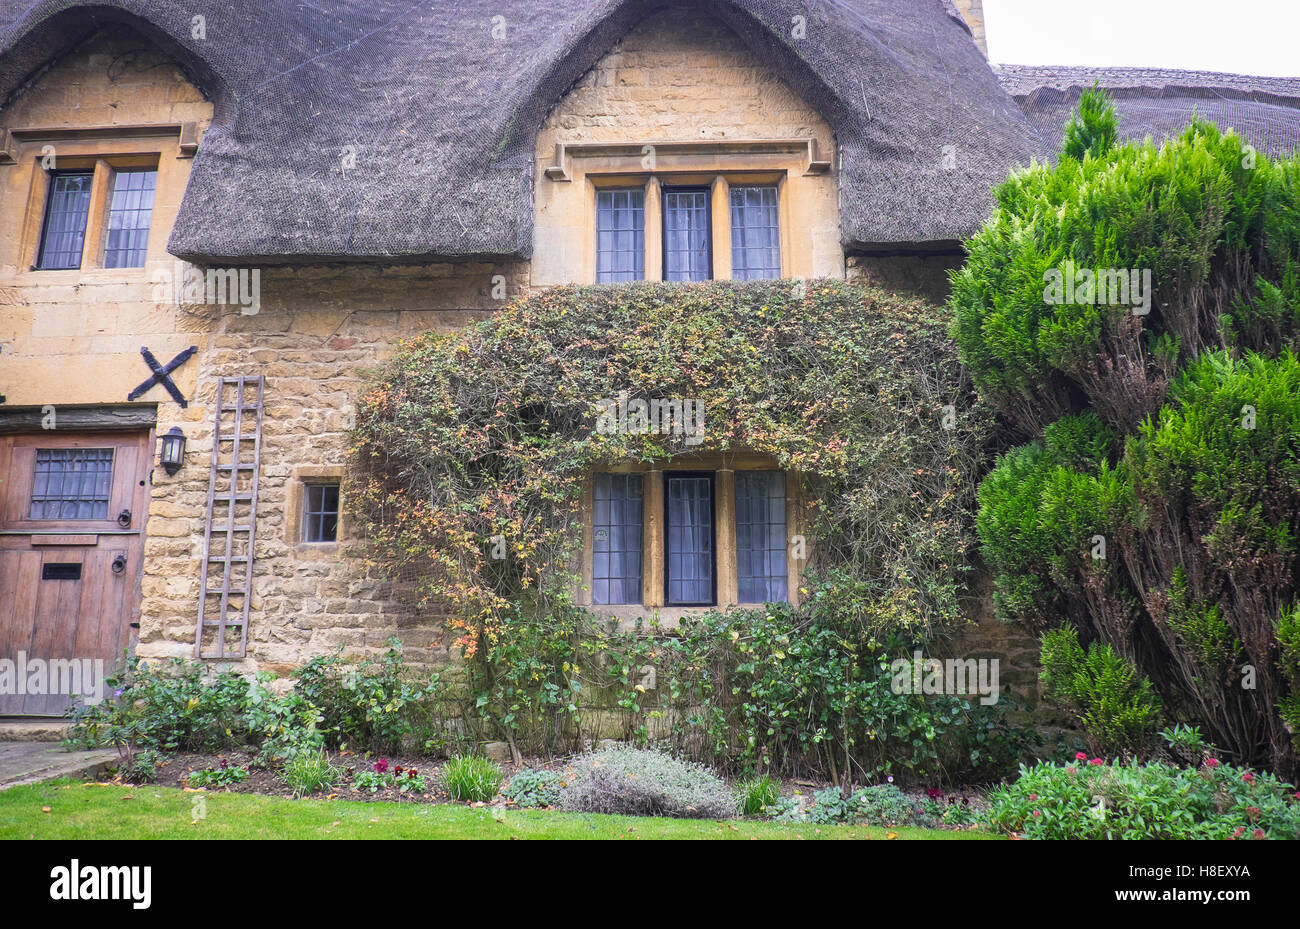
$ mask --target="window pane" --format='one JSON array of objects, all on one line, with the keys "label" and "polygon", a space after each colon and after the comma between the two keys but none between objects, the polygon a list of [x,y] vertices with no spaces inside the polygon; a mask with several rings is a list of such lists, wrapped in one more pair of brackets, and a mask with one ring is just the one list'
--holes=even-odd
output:
[{"label": "window pane", "polygon": [[593,521],[593,603],[602,605],[621,604],[639,604],[642,600],[642,504],[643,480],[641,474],[596,474],[594,484],[593,499],[595,514]]},{"label": "window pane", "polygon": [[144,265],[156,185],[156,170],[120,171],[115,174],[113,192],[108,220],[104,267],[112,268],[127,267],[140,267]]},{"label": "window pane", "polygon": [[665,190],[663,195],[664,223],[664,279],[670,281],[694,281],[711,279],[709,190]]},{"label": "window pane", "polygon": [[628,190],[602,190],[597,192],[597,282],[605,283],[640,280],[644,278],[644,191],[640,189]]},{"label": "window pane", "polygon": [[339,484],[306,484],[305,489],[303,535],[303,542],[332,542],[337,540],[339,513]]},{"label": "window pane", "polygon": [[31,519],[85,519],[102,520],[108,518],[113,454],[112,448],[97,449],[37,449],[30,512]]},{"label": "window pane", "polygon": [[736,496],[738,586],[739,602],[752,603],[783,601],[787,599],[785,483],[785,474],[778,471],[737,471],[735,476]]},{"label": "window pane", "polygon": [[92,173],[51,175],[40,253],[37,264],[39,269],[75,269],[80,267],[86,230],[93,177]]},{"label": "window pane", "polygon": [[667,510],[666,561],[667,603],[671,605],[707,605],[715,602],[712,480],[707,476],[692,475],[682,476],[668,475],[666,479]]},{"label": "window pane", "polygon": [[779,278],[781,274],[777,187],[733,187],[730,191],[732,241],[732,275],[734,279],[768,279]]}]

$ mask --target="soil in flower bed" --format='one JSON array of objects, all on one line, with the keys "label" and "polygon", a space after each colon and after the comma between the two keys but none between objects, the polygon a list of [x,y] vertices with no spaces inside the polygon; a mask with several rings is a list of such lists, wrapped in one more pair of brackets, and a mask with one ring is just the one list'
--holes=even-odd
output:
[{"label": "soil in flower bed", "polygon": [[[413,769],[425,780],[426,789],[424,793],[396,788],[359,789],[354,786],[356,773],[373,770],[380,757],[349,752],[327,752],[330,761],[345,772],[339,783],[331,790],[316,794],[317,797],[367,801],[382,801],[428,803],[455,803],[442,784],[443,763],[429,758],[385,757],[388,772],[400,776]],[[228,753],[210,754],[183,753],[172,755],[159,764],[155,784],[169,787],[190,788],[189,776],[195,772],[225,767],[246,769],[249,775],[241,782],[223,786],[210,786],[203,788],[209,791],[228,791],[292,798],[293,792],[280,776],[278,768],[253,765],[253,753],[233,751]],[[507,782],[513,773],[523,767],[558,767],[563,763],[535,760],[520,767],[507,762],[499,763]]]},{"label": "soil in flower bed", "polygon": [[[381,757],[347,752],[328,752],[331,762],[346,773],[332,790],[316,794],[317,798],[418,803],[459,803],[450,797],[442,783],[443,762],[429,758],[401,757],[384,757],[389,773],[415,771],[424,778],[426,790],[420,794],[413,790],[402,791],[396,787],[381,788],[373,792],[355,787],[355,774],[373,769]],[[183,753],[170,756],[159,766],[155,783],[167,787],[190,788],[189,777],[194,772],[223,767],[247,769],[249,775],[241,782],[227,786],[210,786],[203,789],[215,792],[224,790],[292,799],[293,793],[280,776],[278,769],[252,765],[253,754],[235,750],[228,753],[210,754]],[[963,789],[928,792],[923,789],[907,789],[907,793],[918,809],[931,799],[943,804],[968,804],[980,819],[989,806],[980,791]],[[498,762],[504,774],[503,786],[517,770],[545,768],[562,771],[570,766],[570,759],[525,759],[524,765]],[[783,793],[787,796],[802,794],[809,800],[819,791],[833,785],[801,779],[783,781]],[[941,829],[963,829],[971,827],[939,825]],[[504,802],[499,796],[494,802]]]}]

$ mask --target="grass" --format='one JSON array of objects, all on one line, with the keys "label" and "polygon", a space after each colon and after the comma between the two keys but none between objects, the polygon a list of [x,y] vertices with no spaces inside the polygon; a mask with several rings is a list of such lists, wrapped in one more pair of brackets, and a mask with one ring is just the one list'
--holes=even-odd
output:
[{"label": "grass", "polygon": [[[275,838],[312,839],[730,839],[991,839],[989,834],[909,828],[790,825],[749,821],[681,820],[524,810],[497,811],[469,806],[309,799],[291,800],[252,794],[185,791],[166,787],[99,784],[58,780],[0,791],[0,839],[244,839]],[[195,816],[201,799],[205,815]]]}]

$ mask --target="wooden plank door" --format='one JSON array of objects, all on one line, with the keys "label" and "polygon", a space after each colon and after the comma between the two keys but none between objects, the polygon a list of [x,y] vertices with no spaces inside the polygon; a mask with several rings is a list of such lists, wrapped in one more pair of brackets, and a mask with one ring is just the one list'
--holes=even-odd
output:
[{"label": "wooden plank door", "polygon": [[[112,673],[132,644],[139,615],[139,596],[152,441],[152,432],[67,434],[52,432],[0,437],[0,658],[13,661],[15,672],[30,671],[40,662],[49,670],[75,659],[85,671]],[[58,716],[74,702],[68,692],[53,692],[52,681],[38,693],[28,693],[25,685],[0,688],[0,716]]]}]

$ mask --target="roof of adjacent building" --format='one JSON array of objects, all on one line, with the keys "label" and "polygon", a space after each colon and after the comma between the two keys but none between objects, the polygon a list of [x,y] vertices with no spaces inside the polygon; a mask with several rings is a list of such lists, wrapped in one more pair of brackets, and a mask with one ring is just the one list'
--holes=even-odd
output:
[{"label": "roof of adjacent building", "polygon": [[994,69],[1004,88],[1013,96],[1038,130],[1045,152],[1058,150],[1064,126],[1083,89],[1099,85],[1114,95],[1122,137],[1140,139],[1150,136],[1157,141],[1179,133],[1196,114],[1225,128],[1233,128],[1258,149],[1273,155],[1290,155],[1300,144],[1300,78],[1271,77],[1166,69],[996,65]]},{"label": "roof of adjacent building", "polygon": [[[669,4],[662,0],[230,0],[95,0],[0,0],[0,100],[19,90],[45,67],[108,22],[126,21],[172,55],[216,105],[215,119],[202,141],[168,249],[191,260],[326,260],[529,255],[531,251],[535,136],[545,117],[571,86],[645,16]],[[703,0],[694,4],[718,17],[828,121],[836,135],[844,245],[925,243],[961,239],[979,226],[991,203],[989,188],[1037,150],[1036,132],[1001,86],[947,0],[830,0],[815,4],[785,0]],[[357,168],[347,171],[341,154],[352,146]],[[806,17],[806,38],[795,37],[795,16]],[[505,26],[505,40],[492,38],[497,24]],[[192,17],[204,16],[201,36]]]}]

